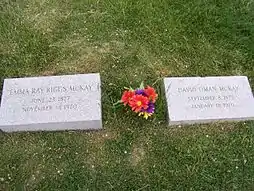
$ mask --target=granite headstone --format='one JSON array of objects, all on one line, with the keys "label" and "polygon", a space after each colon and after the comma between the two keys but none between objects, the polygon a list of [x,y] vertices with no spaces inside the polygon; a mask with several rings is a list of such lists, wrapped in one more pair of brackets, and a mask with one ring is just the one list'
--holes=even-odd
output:
[{"label": "granite headstone", "polygon": [[248,79],[246,76],[226,76],[224,77],[179,77],[165,78],[164,81],[168,111],[169,125],[171,125],[201,123],[220,121],[229,121],[233,120],[237,121],[244,120],[254,120],[254,99]]},{"label": "granite headstone", "polygon": [[102,129],[101,109],[101,89],[100,74],[78,74],[76,75],[53,76],[47,77],[31,77],[25,78],[5,79],[2,96],[0,112],[0,129],[6,132],[21,131],[48,131],[75,130]]}]

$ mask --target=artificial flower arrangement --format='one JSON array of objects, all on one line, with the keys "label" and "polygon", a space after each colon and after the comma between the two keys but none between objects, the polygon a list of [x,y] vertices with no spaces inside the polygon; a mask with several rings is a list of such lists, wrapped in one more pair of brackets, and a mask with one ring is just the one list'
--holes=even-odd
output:
[{"label": "artificial flower arrangement", "polygon": [[155,89],[149,86],[148,85],[145,89],[143,84],[144,83],[142,83],[139,88],[135,89],[131,88],[124,88],[126,89],[123,93],[120,103],[123,103],[125,107],[126,106],[129,106],[134,112],[139,114],[139,116],[143,116],[146,119],[151,116],[152,116],[155,110],[155,103],[157,99],[158,95],[155,90]]}]

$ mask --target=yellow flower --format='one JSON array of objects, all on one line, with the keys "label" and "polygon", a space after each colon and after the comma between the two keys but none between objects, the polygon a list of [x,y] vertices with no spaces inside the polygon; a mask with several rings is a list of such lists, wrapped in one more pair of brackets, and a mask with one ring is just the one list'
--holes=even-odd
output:
[{"label": "yellow flower", "polygon": [[149,118],[152,114],[145,112],[141,112],[140,111],[139,116],[144,115],[142,116],[146,119],[148,119],[148,116]]}]

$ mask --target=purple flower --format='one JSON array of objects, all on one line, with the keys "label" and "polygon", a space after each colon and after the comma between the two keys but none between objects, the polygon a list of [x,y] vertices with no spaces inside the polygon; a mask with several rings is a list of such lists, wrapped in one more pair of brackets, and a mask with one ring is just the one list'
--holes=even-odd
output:
[{"label": "purple flower", "polygon": [[155,108],[155,104],[151,102],[148,104],[148,109],[147,107],[146,112],[152,114],[150,113],[154,113]]},{"label": "purple flower", "polygon": [[142,89],[138,89],[134,92],[138,95],[141,95],[146,96],[145,91]]},{"label": "purple flower", "polygon": [[146,112],[150,114],[154,113],[155,109],[155,104],[151,102],[149,102],[148,107],[147,109],[142,109],[141,112]]}]

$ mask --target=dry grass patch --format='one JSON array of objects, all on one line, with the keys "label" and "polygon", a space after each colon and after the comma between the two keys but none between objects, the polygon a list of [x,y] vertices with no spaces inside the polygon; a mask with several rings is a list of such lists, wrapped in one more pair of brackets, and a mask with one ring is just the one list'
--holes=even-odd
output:
[{"label": "dry grass patch", "polygon": [[89,146],[87,150],[85,151],[86,155],[84,159],[84,163],[88,165],[90,168],[94,169],[95,167],[102,166],[108,163],[107,155],[105,145],[107,141],[114,140],[118,139],[119,135],[114,131],[101,131],[97,132],[93,132],[89,133],[89,143],[88,141]]},{"label": "dry grass patch", "polygon": [[116,131],[102,130],[103,131],[93,132],[89,133],[89,139],[90,137],[89,141],[90,143],[99,147],[104,146],[102,145],[106,142],[104,141],[110,140],[114,140],[118,139],[119,136],[117,132]]},{"label": "dry grass patch", "polygon": [[53,1],[47,0],[34,0],[32,1],[28,1],[26,2],[26,6],[23,13],[24,15],[24,20],[29,23],[32,23],[32,25],[35,29],[40,31],[45,34],[50,33],[57,27],[59,22],[62,20],[66,19],[70,16],[71,12],[67,7],[68,5],[64,2]]},{"label": "dry grass patch", "polygon": [[141,164],[144,158],[146,153],[145,154],[145,150],[143,146],[144,145],[134,144],[132,149],[130,157],[130,161],[131,165],[135,167],[136,166],[140,164],[140,162]]},{"label": "dry grass patch", "polygon": [[0,55],[11,55],[15,54],[18,47],[17,43],[12,42],[5,39],[0,39]]},{"label": "dry grass patch", "polygon": [[89,37],[74,36],[64,40],[62,40],[50,45],[52,47],[63,49],[61,50],[67,53],[62,57],[57,59],[51,64],[50,68],[42,72],[41,75],[52,75],[60,73],[94,73],[99,72],[106,69],[108,65],[104,66],[103,64],[105,59],[106,59],[107,55],[122,51],[124,48],[124,43],[116,41],[107,42],[97,45],[97,43],[89,43],[88,41]]}]

